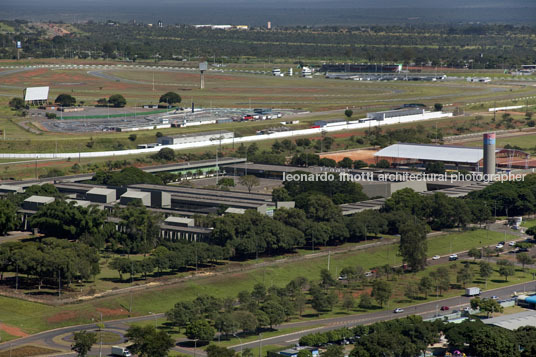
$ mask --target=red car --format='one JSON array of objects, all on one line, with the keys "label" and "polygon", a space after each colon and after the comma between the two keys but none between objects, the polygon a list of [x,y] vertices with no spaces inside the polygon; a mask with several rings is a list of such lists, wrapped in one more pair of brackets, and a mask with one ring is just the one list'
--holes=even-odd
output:
[{"label": "red car", "polygon": [[449,309],[449,307],[447,306],[443,306],[439,309],[442,311],[448,311]]}]

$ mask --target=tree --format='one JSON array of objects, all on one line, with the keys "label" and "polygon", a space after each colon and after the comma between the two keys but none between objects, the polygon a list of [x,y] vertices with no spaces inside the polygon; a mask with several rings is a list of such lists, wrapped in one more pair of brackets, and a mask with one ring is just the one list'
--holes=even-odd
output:
[{"label": "tree", "polygon": [[344,157],[342,160],[337,163],[337,165],[338,167],[351,169],[353,167],[353,163],[352,159],[348,158],[349,157]]},{"label": "tree", "polygon": [[12,230],[16,227],[17,221],[17,207],[13,203],[8,200],[2,199],[4,200],[0,200],[0,235],[6,235],[8,231]]},{"label": "tree", "polygon": [[194,340],[207,341],[211,341],[214,337],[215,331],[213,327],[205,320],[198,320],[189,324],[186,328],[185,335],[190,339]]},{"label": "tree", "polygon": [[435,103],[434,106],[434,110],[437,111],[441,111],[443,108],[443,104],[439,103]]},{"label": "tree", "polygon": [[490,278],[493,273],[493,267],[489,263],[482,261],[479,264],[479,274],[485,281],[487,285],[487,280]]},{"label": "tree", "polygon": [[143,327],[139,326],[131,326],[127,331],[126,337],[134,344],[129,346],[129,350],[141,357],[167,357],[169,351],[175,344],[174,339],[172,339],[166,331],[158,331],[153,325]]},{"label": "tree", "polygon": [[201,317],[199,307],[195,305],[191,302],[177,302],[172,309],[166,312],[166,316],[169,321],[175,326],[179,327],[179,332],[181,327],[185,327],[192,322],[197,320]]},{"label": "tree", "polygon": [[267,314],[269,321],[270,328],[272,329],[274,325],[279,325],[284,321],[286,317],[284,309],[281,305],[275,301],[269,301],[262,306],[262,310]]},{"label": "tree", "polygon": [[320,357],[343,357],[345,356],[344,351],[344,347],[340,345],[337,345],[333,344],[328,346],[326,350],[320,354]]},{"label": "tree", "polygon": [[376,165],[377,168],[383,168],[385,169],[390,168],[391,165],[390,165],[389,161],[385,159],[382,159],[378,161]]},{"label": "tree", "polygon": [[525,265],[530,265],[534,263],[534,259],[528,254],[524,252],[522,252],[516,255],[516,259],[518,262],[518,263],[522,264],[522,270],[525,271]]},{"label": "tree", "polygon": [[81,357],[85,357],[91,349],[93,345],[97,342],[97,337],[96,333],[88,332],[84,330],[83,331],[75,332],[74,335],[74,342],[71,347],[71,350],[75,351]]},{"label": "tree", "polygon": [[404,290],[404,296],[405,296],[410,299],[414,299],[417,297],[419,290],[419,286],[415,283],[413,282],[409,282],[406,286]]},{"label": "tree", "polygon": [[19,110],[25,108],[25,102],[23,98],[17,97],[13,97],[9,102],[9,106],[14,109],[17,110]]},{"label": "tree", "polygon": [[137,135],[135,134],[130,134],[128,138],[129,140],[133,142],[136,141],[137,137]]},{"label": "tree", "polygon": [[233,357],[237,356],[237,355],[234,350],[226,349],[228,348],[218,346],[216,345],[210,344],[206,349],[207,357]]},{"label": "tree", "polygon": [[70,95],[68,94],[61,94],[55,99],[55,103],[56,103],[64,107],[68,107],[72,106],[76,104],[76,99]]},{"label": "tree", "polygon": [[125,106],[127,102],[125,98],[120,94],[115,94],[111,96],[110,96],[108,100],[108,104],[112,105],[112,106],[117,108]]},{"label": "tree", "polygon": [[163,148],[161,149],[160,149],[158,153],[157,153],[152,156],[155,160],[167,161],[171,161],[175,160],[175,151],[169,148]]},{"label": "tree", "polygon": [[355,300],[353,296],[349,293],[347,294],[345,294],[343,298],[342,305],[347,311],[354,308],[355,306]]},{"label": "tree", "polygon": [[259,180],[256,176],[250,175],[244,175],[246,176],[241,176],[239,179],[239,183],[242,185],[247,187],[249,193],[250,192],[251,192],[253,188],[253,187],[261,185]]},{"label": "tree", "polygon": [[439,293],[442,294],[442,292],[448,290],[450,287],[450,277],[449,270],[445,267],[441,267],[434,271],[429,274],[431,278],[434,283],[436,290],[439,290]]},{"label": "tree", "polygon": [[417,221],[413,222],[409,221],[402,225],[399,229],[401,238],[400,239],[399,250],[403,258],[403,261],[407,263],[409,268],[410,268],[414,271],[418,271],[425,268],[427,256],[426,227],[421,223]]},{"label": "tree", "polygon": [[468,256],[474,258],[474,260],[479,259],[482,257],[482,251],[475,247],[472,247],[468,252]]},{"label": "tree", "polygon": [[500,260],[496,263],[500,266],[499,269],[499,275],[504,276],[506,281],[508,281],[508,277],[514,275],[515,273],[515,268],[512,262],[505,260]]},{"label": "tree", "polygon": [[108,104],[108,102],[106,98],[101,98],[97,100],[97,105],[100,106],[107,106]]},{"label": "tree", "polygon": [[344,113],[347,118],[350,119],[352,117],[353,113],[353,111],[349,109],[346,109]]},{"label": "tree", "polygon": [[167,92],[160,97],[159,102],[164,103],[168,103],[166,104],[171,105],[181,103],[182,98],[177,93],[173,92]]},{"label": "tree", "polygon": [[297,357],[313,357],[313,356],[312,352],[306,349],[303,349],[298,352]]},{"label": "tree", "polygon": [[359,305],[358,305],[359,307],[364,309],[368,309],[372,307],[372,300],[370,295],[366,293],[364,293],[360,295]]},{"label": "tree", "polygon": [[388,282],[380,280],[376,280],[373,285],[373,290],[372,288],[371,296],[375,298],[375,300],[379,303],[382,308],[384,304],[388,302],[391,296],[392,292],[392,288],[390,284]]},{"label": "tree", "polygon": [[464,264],[464,266],[458,271],[457,276],[457,282],[462,284],[465,289],[466,284],[471,282],[473,279],[473,272],[469,264]]},{"label": "tree", "polygon": [[425,298],[429,297],[428,296],[428,294],[433,287],[433,283],[432,279],[428,276],[425,276],[420,279],[418,287],[419,291],[425,295]]},{"label": "tree", "polygon": [[493,326],[486,326],[486,327],[479,329],[475,335],[470,340],[471,348],[472,352],[471,355],[482,357],[487,357],[506,356],[515,357],[519,356],[519,351],[515,339],[511,336],[509,331],[504,329],[499,329]]},{"label": "tree", "polygon": [[229,187],[233,187],[235,186],[235,182],[234,179],[230,178],[221,178],[217,183],[218,186],[227,188]]}]

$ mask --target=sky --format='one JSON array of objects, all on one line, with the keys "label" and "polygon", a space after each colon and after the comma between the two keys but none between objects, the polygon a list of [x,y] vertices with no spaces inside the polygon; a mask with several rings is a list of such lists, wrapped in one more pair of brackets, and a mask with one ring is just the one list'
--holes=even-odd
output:
[{"label": "sky", "polygon": [[532,24],[536,25],[536,0],[361,0],[195,0],[12,0],[0,0],[0,19],[59,20],[70,22],[112,19],[122,21],[136,20],[142,22],[153,22],[161,19],[168,23],[208,23],[261,25],[270,19],[274,24],[287,25],[363,24],[424,23],[495,22]]}]

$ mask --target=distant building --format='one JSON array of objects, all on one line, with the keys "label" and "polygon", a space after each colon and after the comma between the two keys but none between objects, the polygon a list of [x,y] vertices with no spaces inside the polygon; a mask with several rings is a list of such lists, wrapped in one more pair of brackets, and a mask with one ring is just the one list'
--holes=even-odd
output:
[{"label": "distant building", "polygon": [[319,72],[333,72],[356,73],[398,73],[402,71],[402,65],[397,64],[393,65],[375,64],[344,64],[323,64],[319,70]]},{"label": "distant building", "polygon": [[159,28],[163,28],[163,24],[162,20],[159,20],[157,24],[157,25]]},{"label": "distant building", "polygon": [[204,132],[188,134],[182,134],[170,136],[162,136],[157,139],[159,144],[164,145],[171,145],[191,143],[197,142],[210,141],[218,141],[222,139],[234,138],[234,133],[229,131],[211,131],[209,132]]},{"label": "distant building", "polygon": [[271,21],[268,21],[267,24],[267,29],[270,30],[271,28]]}]

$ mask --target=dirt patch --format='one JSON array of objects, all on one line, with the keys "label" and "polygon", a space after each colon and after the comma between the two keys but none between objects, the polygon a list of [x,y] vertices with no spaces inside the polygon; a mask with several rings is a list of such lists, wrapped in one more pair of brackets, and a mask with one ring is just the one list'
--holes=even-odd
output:
[{"label": "dirt patch", "polygon": [[58,323],[66,321],[75,319],[77,317],[77,313],[74,311],[65,311],[58,313],[48,318],[47,317],[47,322],[50,323]]},{"label": "dirt patch", "polygon": [[9,357],[7,356],[16,357],[23,357],[40,356],[51,355],[61,352],[59,351],[41,347],[33,346],[23,346],[19,347],[6,351],[0,352],[0,357]]},{"label": "dirt patch", "polygon": [[320,158],[328,158],[332,159],[336,161],[340,161],[344,158],[347,157],[353,160],[353,161],[357,160],[361,160],[369,164],[375,163],[375,159],[374,154],[379,150],[373,149],[360,149],[358,150],[348,151],[336,153],[322,154],[321,153]]},{"label": "dirt patch", "polygon": [[20,328],[4,324],[5,323],[0,323],[0,329],[10,335],[18,337],[24,337],[29,336],[29,335],[20,329]]},{"label": "dirt patch", "polygon": [[96,308],[97,311],[102,313],[104,317],[105,316],[115,316],[128,315],[128,311],[124,309],[119,308],[119,309],[100,308]]}]

